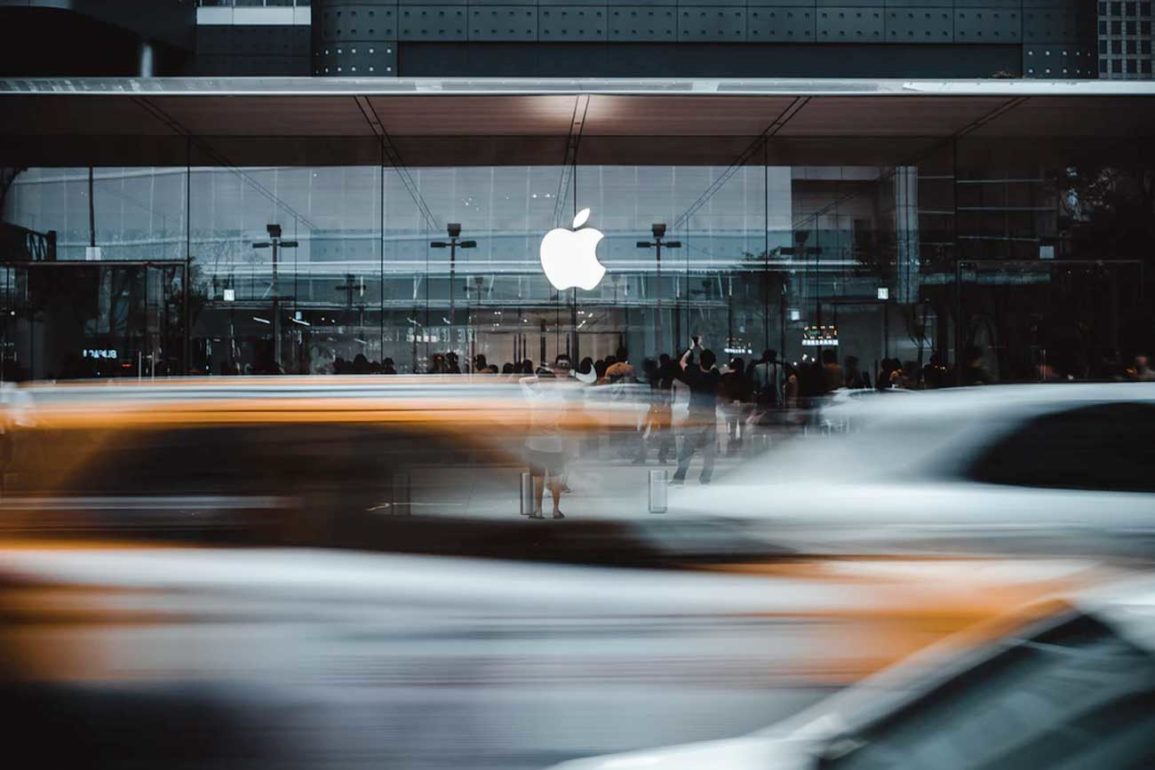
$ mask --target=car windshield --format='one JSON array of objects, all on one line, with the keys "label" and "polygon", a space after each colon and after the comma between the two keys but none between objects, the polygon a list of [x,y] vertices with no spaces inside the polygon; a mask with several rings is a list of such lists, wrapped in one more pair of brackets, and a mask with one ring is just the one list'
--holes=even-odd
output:
[{"label": "car windshield", "polygon": [[1155,658],[1090,616],[1078,616],[1036,636],[1009,641],[1007,650],[838,744],[854,747],[839,756],[825,758],[819,766],[832,770],[874,770],[897,765],[955,770],[1009,770],[1026,767],[1097,768],[1149,768],[1155,757]]}]

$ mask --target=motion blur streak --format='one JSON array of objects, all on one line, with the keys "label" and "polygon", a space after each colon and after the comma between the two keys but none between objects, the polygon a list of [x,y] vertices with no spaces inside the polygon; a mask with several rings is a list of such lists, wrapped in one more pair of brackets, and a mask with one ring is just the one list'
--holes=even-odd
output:
[{"label": "motion blur streak", "polygon": [[[1088,692],[1107,685],[1119,666],[1145,672],[1146,653],[1102,630],[1104,613],[1070,620],[1083,595],[1148,572],[1155,538],[1151,447],[1155,388],[1146,385],[1001,388],[836,398],[807,414],[755,422],[697,445],[694,467],[717,449],[716,469],[666,489],[670,468],[653,463],[715,429],[701,415],[673,408],[669,422],[656,421],[649,387],[462,378],[267,378],[4,388],[0,512],[0,683],[12,756],[38,756],[44,766],[238,768],[530,768],[608,753],[734,738],[800,712],[816,723],[861,725],[860,734],[827,733],[803,763],[755,766],[808,767],[862,754],[863,735],[892,735],[897,706],[826,705],[825,697],[875,686],[874,674],[947,641],[952,656],[887,680],[889,691],[913,700],[938,691],[926,672],[987,683],[997,668],[960,659],[1027,648],[1063,677],[1052,624],[1115,663],[1077,670]],[[744,767],[714,755],[766,758],[770,743],[753,738],[602,760],[579,766]],[[554,490],[565,516],[547,520]],[[974,716],[958,705],[950,719]]]},{"label": "motion blur streak", "polygon": [[[110,764],[131,758],[169,761],[181,757],[201,734],[215,742],[197,763],[225,767],[238,750],[252,763],[273,766],[458,766],[531,767],[555,759],[751,730],[993,611],[999,603],[978,589],[913,591],[874,568],[864,580],[849,568],[818,576],[813,565],[772,577],[554,566],[429,557],[327,553],[313,550],[69,549],[23,547],[5,550],[3,655],[23,728],[47,728],[39,720],[63,705],[75,718],[62,752],[99,749]],[[1091,578],[1084,564],[974,565],[978,573],[1002,572],[1001,579],[977,581],[1013,600]],[[140,719],[180,706],[161,739],[109,743],[109,735],[137,735]]]}]

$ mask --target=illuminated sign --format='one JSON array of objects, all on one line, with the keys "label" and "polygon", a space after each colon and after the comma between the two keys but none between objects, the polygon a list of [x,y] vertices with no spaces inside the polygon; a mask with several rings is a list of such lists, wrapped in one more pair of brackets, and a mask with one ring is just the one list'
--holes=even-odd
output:
[{"label": "illuminated sign", "polygon": [[114,360],[120,357],[117,350],[113,349],[82,349],[82,357],[88,359],[110,359]]},{"label": "illuminated sign", "polygon": [[574,229],[556,228],[548,232],[543,238],[540,245],[540,259],[543,271],[553,287],[559,291],[574,288],[592,290],[598,285],[604,276],[606,269],[599,261],[596,254],[597,246],[604,234],[594,228],[582,227],[591,215],[588,207],[577,214],[572,223]]},{"label": "illuminated sign", "polygon": [[837,327],[833,325],[827,326],[821,325],[819,326],[810,326],[804,327],[803,331],[802,346],[807,347],[837,347],[839,344]]}]

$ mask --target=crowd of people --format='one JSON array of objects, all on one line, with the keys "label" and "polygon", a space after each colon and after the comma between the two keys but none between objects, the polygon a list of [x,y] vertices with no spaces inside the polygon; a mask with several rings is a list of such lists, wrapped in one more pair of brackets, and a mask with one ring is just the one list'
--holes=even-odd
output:
[{"label": "crowd of people", "polygon": [[[932,389],[995,383],[980,348],[972,345],[964,350],[959,366],[948,366],[942,353],[932,353],[925,364],[886,357],[870,372],[855,355],[846,355],[840,364],[836,350],[828,347],[817,357],[804,356],[801,362],[779,361],[777,351],[767,349],[759,359],[748,362],[742,357],[733,357],[718,367],[726,400],[743,403],[768,402],[776,407],[805,408],[837,389]],[[597,359],[585,356],[571,372],[584,384],[606,385],[622,382],[642,382],[656,386],[676,380],[678,354],[644,359],[639,375],[621,348],[616,354]],[[1146,355],[1138,354],[1125,364],[1116,353],[1107,353],[1097,366],[1075,373],[1070,367],[1047,363],[1038,363],[1031,379],[1042,382],[1080,380],[1105,381],[1154,381],[1155,374]],[[464,365],[456,352],[432,353],[425,371],[429,374],[485,374],[519,378],[551,368],[546,362],[537,365],[533,360],[508,361],[499,367],[480,354]],[[398,374],[394,359],[387,357],[379,362],[359,353],[351,361],[337,356],[332,365],[333,374]],[[281,373],[261,368],[246,373]],[[765,378],[774,377],[774,388]]]},{"label": "crowd of people", "polygon": [[[722,362],[697,336],[683,352],[646,357],[636,369],[625,347],[603,358],[585,357],[575,366],[567,354],[558,355],[552,363],[525,360],[491,364],[483,353],[464,363],[454,351],[430,355],[426,373],[484,375],[521,384],[531,401],[532,426],[523,450],[533,480],[532,517],[542,518],[546,491],[551,495],[553,518],[564,518],[559,502],[567,490],[566,457],[575,451],[559,423],[565,397],[555,384],[576,388],[607,389],[600,395],[636,403],[642,416],[631,436],[614,436],[615,459],[636,464],[677,462],[670,483],[684,485],[691,463],[700,456],[699,483],[710,484],[719,452],[741,454],[749,436],[763,430],[787,430],[803,426],[834,391],[843,390],[932,389],[957,386],[976,386],[994,382],[979,347],[966,347],[957,365],[951,367],[940,353],[932,353],[925,364],[890,357],[865,368],[854,354],[839,359],[837,348],[824,348],[816,357],[804,356],[801,362],[784,362],[772,348],[751,361],[738,356]],[[1102,381],[1155,381],[1155,374],[1146,355],[1137,355],[1125,366],[1116,355],[1108,355],[1093,377]],[[332,366],[335,374],[397,374],[394,360],[371,361],[359,354],[350,361],[338,357]],[[1076,378],[1047,364],[1038,365],[1037,381],[1068,380]],[[602,436],[586,437],[576,452],[600,451]]]},{"label": "crowd of people", "polygon": [[[683,485],[694,457],[701,455],[700,483],[709,485],[723,437],[726,454],[741,453],[746,435],[761,428],[797,426],[834,391],[842,389],[927,389],[959,385],[974,386],[993,382],[977,346],[966,350],[958,370],[948,367],[937,353],[922,367],[895,359],[883,359],[873,373],[864,370],[856,356],[846,356],[841,364],[834,349],[825,349],[816,359],[795,363],[782,362],[773,348],[751,363],[738,356],[720,365],[715,354],[696,338],[681,355],[645,359],[637,373],[625,348],[603,360],[582,359],[575,370],[568,355],[559,355],[552,366],[534,367],[531,361],[503,366],[502,372],[515,374],[534,400],[534,422],[526,446],[528,463],[534,482],[534,508],[530,516],[543,519],[544,490],[551,491],[554,518],[565,518],[559,504],[566,485],[564,444],[557,422],[558,402],[549,400],[550,390],[543,382],[572,379],[591,388],[638,384],[649,407],[634,436],[626,441],[624,454],[636,464],[644,464],[654,452],[660,465],[677,456],[672,485]],[[1131,367],[1119,369],[1114,379],[1155,381],[1147,356],[1136,356]],[[479,355],[476,371],[498,373]]]}]

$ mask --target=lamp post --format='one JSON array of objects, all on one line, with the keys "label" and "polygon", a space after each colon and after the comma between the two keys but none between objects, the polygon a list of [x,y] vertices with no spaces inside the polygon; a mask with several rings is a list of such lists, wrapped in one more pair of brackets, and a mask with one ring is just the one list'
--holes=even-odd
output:
[{"label": "lamp post", "polygon": [[662,349],[662,342],[661,337],[662,321],[661,314],[662,310],[661,299],[661,256],[663,247],[668,248],[679,248],[683,245],[677,240],[664,240],[667,227],[665,223],[653,223],[651,229],[653,241],[637,241],[636,244],[639,249],[655,248],[656,264],[656,278],[655,283],[656,311],[655,337],[659,353]]},{"label": "lamp post", "polygon": [[450,347],[453,347],[453,331],[456,322],[455,313],[455,270],[456,252],[457,248],[468,249],[475,248],[478,243],[474,240],[460,240],[461,228],[460,223],[449,223],[447,227],[448,241],[430,241],[430,247],[441,249],[448,248],[450,251],[449,296]]},{"label": "lamp post", "polygon": [[280,248],[298,248],[299,242],[295,240],[282,240],[282,227],[278,224],[267,224],[266,229],[269,237],[269,241],[259,241],[252,244],[253,249],[271,248],[272,275],[271,280],[272,320],[274,343],[273,355],[275,363],[279,366],[281,362],[281,345],[279,305],[278,262]]}]

